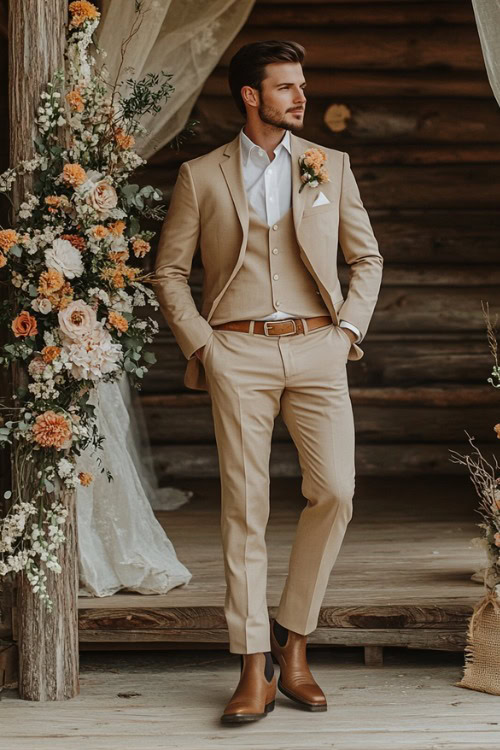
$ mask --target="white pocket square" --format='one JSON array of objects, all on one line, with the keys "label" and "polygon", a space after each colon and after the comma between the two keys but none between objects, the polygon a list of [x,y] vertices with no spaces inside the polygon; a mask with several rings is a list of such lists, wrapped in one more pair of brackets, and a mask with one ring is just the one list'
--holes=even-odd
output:
[{"label": "white pocket square", "polygon": [[313,204],[312,207],[315,207],[321,205],[330,203],[330,202],[326,196],[320,191]]}]

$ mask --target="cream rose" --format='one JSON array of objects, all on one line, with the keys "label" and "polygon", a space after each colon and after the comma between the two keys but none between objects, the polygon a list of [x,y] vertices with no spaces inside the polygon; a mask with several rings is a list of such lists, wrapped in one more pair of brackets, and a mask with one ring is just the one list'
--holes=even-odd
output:
[{"label": "cream rose", "polygon": [[100,180],[90,189],[85,198],[86,202],[98,213],[101,218],[106,218],[117,205],[118,200],[115,188],[105,180]]},{"label": "cream rose", "polygon": [[37,298],[32,301],[32,306],[34,310],[43,314],[49,314],[52,310],[52,305],[51,301],[47,298]]},{"label": "cream rose", "polygon": [[96,313],[91,307],[82,300],[76,300],[71,302],[62,310],[58,314],[59,325],[64,335],[68,338],[74,341],[79,341],[84,337],[90,335],[95,328],[97,323]]},{"label": "cream rose", "polygon": [[45,251],[45,260],[48,268],[53,268],[63,274],[66,278],[70,279],[81,276],[84,270],[81,254],[68,240],[55,239],[52,246]]}]

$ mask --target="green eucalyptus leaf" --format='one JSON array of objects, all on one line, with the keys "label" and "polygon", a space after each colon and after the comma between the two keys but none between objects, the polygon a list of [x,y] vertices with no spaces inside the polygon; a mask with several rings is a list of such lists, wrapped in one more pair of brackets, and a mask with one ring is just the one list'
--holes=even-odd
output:
[{"label": "green eucalyptus leaf", "polygon": [[125,359],[124,362],[124,369],[128,372],[134,372],[136,368],[136,366],[134,362],[129,359]]}]

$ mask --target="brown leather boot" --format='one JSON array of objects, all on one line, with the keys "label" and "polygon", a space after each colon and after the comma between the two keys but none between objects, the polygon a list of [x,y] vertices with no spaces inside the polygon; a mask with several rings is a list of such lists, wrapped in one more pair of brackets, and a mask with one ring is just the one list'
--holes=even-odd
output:
[{"label": "brown leather boot", "polygon": [[[325,695],[314,679],[307,664],[306,651],[307,636],[301,635],[285,628],[274,621],[271,627],[271,650],[273,656],[280,667],[280,677],[278,683],[278,687],[281,692],[306,710],[313,711],[327,711],[327,703]],[[275,633],[275,622],[279,627]],[[281,638],[279,643],[277,636]],[[281,641],[285,645],[280,645]]]},{"label": "brown leather boot", "polygon": [[221,723],[240,723],[253,721],[263,718],[275,708],[276,678],[270,653],[266,658],[265,653],[241,654],[241,670],[239,683],[221,718]]}]

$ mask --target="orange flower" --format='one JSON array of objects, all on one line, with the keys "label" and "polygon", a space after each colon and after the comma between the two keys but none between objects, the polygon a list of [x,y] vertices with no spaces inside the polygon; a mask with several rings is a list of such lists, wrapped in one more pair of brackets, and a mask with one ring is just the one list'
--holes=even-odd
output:
[{"label": "orange flower", "polygon": [[123,274],[121,273],[121,269],[115,266],[116,267],[109,267],[104,269],[101,274],[101,279],[108,281],[116,288],[123,288],[125,285]]},{"label": "orange flower", "polygon": [[89,486],[93,480],[93,476],[91,473],[85,472],[81,472],[78,474],[78,478],[82,486]]},{"label": "orange flower", "polygon": [[0,247],[6,254],[10,249],[10,248],[18,242],[18,235],[16,231],[11,229],[5,230],[0,230]]},{"label": "orange flower", "polygon": [[61,239],[64,239],[68,241],[75,247],[82,252],[86,249],[86,243],[84,238],[78,235],[70,234],[61,235]]},{"label": "orange flower", "polygon": [[122,128],[116,128],[114,132],[114,136],[116,141],[120,148],[125,149],[131,148],[135,143],[135,138],[131,135],[127,134]]},{"label": "orange flower", "polygon": [[73,111],[80,112],[84,111],[84,102],[79,89],[78,88],[72,90],[66,94],[66,99],[70,107]]},{"label": "orange flower", "polygon": [[113,262],[119,264],[123,261],[127,260],[129,256],[129,251],[127,249],[119,251],[109,251],[108,254],[109,259]]},{"label": "orange flower", "polygon": [[52,292],[45,292],[44,295],[51,303],[54,310],[62,310],[73,300],[74,291],[69,282],[66,281],[61,288]]},{"label": "orange flower", "polygon": [[47,296],[50,301],[51,301],[52,305],[55,310],[64,310],[73,299],[74,291],[69,282],[66,282],[61,290],[59,290],[56,294]]},{"label": "orange flower", "polygon": [[62,274],[55,269],[49,269],[41,274],[39,279],[38,290],[39,293],[44,296],[48,296],[53,293],[62,289],[64,282],[64,278]]},{"label": "orange flower", "polygon": [[143,257],[150,251],[151,247],[150,243],[142,239],[135,239],[132,245],[134,253],[136,257]]},{"label": "orange flower", "polygon": [[36,319],[27,311],[22,311],[14,320],[11,327],[13,332],[16,337],[24,337],[36,335],[38,332]]},{"label": "orange flower", "polygon": [[66,195],[60,196],[48,196],[45,198],[45,202],[49,207],[49,213],[56,213],[58,209],[65,209],[71,204]]},{"label": "orange flower", "polygon": [[494,431],[496,432],[498,440],[499,438],[500,440],[500,423],[499,423],[494,426]]},{"label": "orange flower", "polygon": [[310,167],[317,171],[321,168],[326,160],[326,153],[320,148],[314,148],[306,150],[305,155],[304,162],[306,166]]},{"label": "orange flower", "polygon": [[120,272],[127,278],[132,282],[140,271],[139,269],[132,267],[126,266],[125,264],[121,264],[120,268]]},{"label": "orange flower", "polygon": [[48,410],[36,418],[33,428],[33,434],[35,441],[44,447],[54,447],[60,450],[70,439],[72,434],[70,425],[64,416],[51,410]]},{"label": "orange flower", "polygon": [[92,232],[95,238],[102,238],[106,237],[109,233],[109,231],[105,226],[101,225],[96,225],[92,228]]},{"label": "orange flower", "polygon": [[69,10],[72,16],[70,23],[70,28],[75,28],[80,26],[87,21],[98,19],[100,16],[98,9],[91,3],[86,0],[76,0],[70,3]]},{"label": "orange flower", "polygon": [[45,363],[49,364],[58,357],[61,351],[61,348],[57,346],[46,346],[42,349],[41,354]]},{"label": "orange flower", "polygon": [[63,168],[63,181],[68,185],[74,188],[80,186],[86,179],[86,173],[84,169],[78,164],[65,164]]},{"label": "orange flower", "polygon": [[118,220],[108,225],[108,229],[110,230],[113,235],[118,236],[122,235],[124,231],[126,225],[124,221],[120,220]]},{"label": "orange flower", "polygon": [[128,323],[126,319],[119,313],[115,311],[110,311],[108,316],[108,320],[109,324],[121,332],[126,332],[128,328]]},{"label": "orange flower", "polygon": [[0,254],[0,268],[4,267],[6,265],[7,261],[5,256],[1,251]]}]

